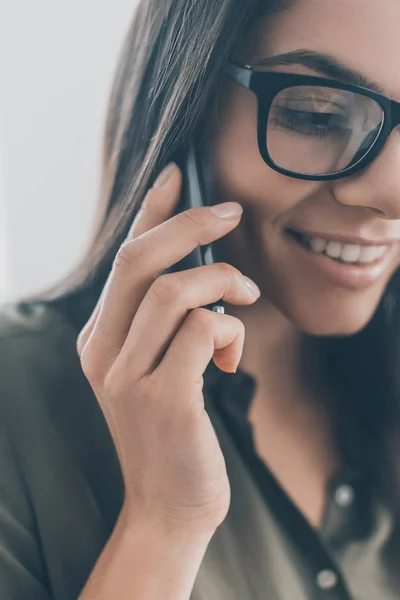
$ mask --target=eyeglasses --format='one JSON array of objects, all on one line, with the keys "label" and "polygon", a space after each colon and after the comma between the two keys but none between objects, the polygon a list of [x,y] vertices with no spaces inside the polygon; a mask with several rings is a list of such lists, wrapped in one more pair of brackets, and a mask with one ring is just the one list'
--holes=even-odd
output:
[{"label": "eyeglasses", "polygon": [[259,151],[264,161],[276,171],[293,178],[318,181],[340,179],[362,170],[378,155],[392,131],[400,122],[400,103],[367,88],[321,77],[281,72],[255,71],[248,65],[240,66],[229,61],[222,64],[222,72],[253,92],[257,96],[258,106],[257,133]]}]

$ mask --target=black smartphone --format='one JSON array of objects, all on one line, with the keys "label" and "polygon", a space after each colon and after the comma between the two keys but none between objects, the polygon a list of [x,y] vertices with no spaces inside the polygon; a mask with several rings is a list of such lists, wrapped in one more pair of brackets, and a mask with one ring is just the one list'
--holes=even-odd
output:
[{"label": "black smartphone", "polygon": [[[208,205],[204,168],[200,158],[199,148],[196,142],[196,136],[193,136],[189,141],[182,159],[182,187],[180,200],[174,214],[178,214],[189,208]],[[215,254],[211,243],[206,245],[197,247],[188,255],[168,270],[170,272],[174,272],[204,265],[214,264],[215,260]],[[224,304],[221,299],[204,307],[215,312],[221,313],[225,312]]]}]

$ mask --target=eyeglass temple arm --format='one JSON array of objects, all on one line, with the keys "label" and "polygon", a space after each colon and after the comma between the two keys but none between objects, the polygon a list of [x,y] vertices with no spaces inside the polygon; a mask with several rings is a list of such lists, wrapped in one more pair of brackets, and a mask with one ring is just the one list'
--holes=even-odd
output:
[{"label": "eyeglass temple arm", "polygon": [[229,61],[225,61],[221,67],[221,72],[229,76],[238,83],[242,85],[247,88],[249,88],[252,75],[253,71],[248,65],[244,66],[239,66],[234,63]]}]

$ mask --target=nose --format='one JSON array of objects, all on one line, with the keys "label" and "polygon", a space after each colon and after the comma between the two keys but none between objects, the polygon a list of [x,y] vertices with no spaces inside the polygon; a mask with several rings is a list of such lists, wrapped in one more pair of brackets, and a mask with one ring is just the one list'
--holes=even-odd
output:
[{"label": "nose", "polygon": [[365,207],[379,214],[384,218],[391,219],[400,219],[400,130],[397,126],[392,132],[378,156],[363,170],[353,175],[332,182],[332,187],[336,200],[343,205]]}]

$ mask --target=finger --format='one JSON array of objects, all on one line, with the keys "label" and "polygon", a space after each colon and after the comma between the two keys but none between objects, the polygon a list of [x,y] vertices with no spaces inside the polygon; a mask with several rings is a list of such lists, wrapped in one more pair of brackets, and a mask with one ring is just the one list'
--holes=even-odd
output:
[{"label": "finger", "polygon": [[[175,186],[169,186],[163,191],[159,188],[152,187],[147,193],[126,237],[125,242],[136,238],[162,223],[167,219],[171,217],[178,203],[179,195],[175,193],[176,186],[180,187],[181,172],[177,169],[175,163],[170,163],[167,168],[171,166],[170,175],[175,177]],[[91,335],[95,324],[99,315],[100,309],[107,289],[110,284],[111,272],[107,279],[95,308],[85,326],[80,333],[78,338],[77,345],[78,354],[81,355],[83,349]]]},{"label": "finger", "polygon": [[219,217],[208,207],[197,207],[175,216],[121,247],[114,262],[109,285],[89,342],[95,347],[101,347],[106,362],[115,360],[124,344],[134,317],[147,291],[163,270],[167,269],[185,257],[199,245],[207,244],[229,233],[240,222],[240,214],[231,218],[223,219]]},{"label": "finger", "polygon": [[83,328],[80,332],[78,336],[76,345],[77,351],[79,356],[82,357],[83,351],[91,335],[100,310],[100,307],[105,293],[105,289],[108,283],[108,278],[99,298],[93,311],[89,319]]},{"label": "finger", "polygon": [[225,263],[216,263],[176,273],[164,275],[156,280],[143,300],[133,321],[125,343],[119,357],[129,369],[133,376],[137,379],[149,374],[156,368],[186,317],[189,310],[205,306],[222,298],[226,302],[236,305],[251,304],[259,297],[246,285],[244,276],[235,268]]},{"label": "finger", "polygon": [[242,321],[230,315],[215,313],[206,309],[199,308],[190,313],[174,338],[161,362],[151,375],[152,379],[164,383],[165,390],[169,398],[180,398],[194,384],[203,385],[203,378],[204,372],[213,356],[217,366],[228,372],[233,372],[240,361],[245,337],[245,329]]},{"label": "finger", "polygon": [[172,167],[167,181],[167,185],[160,188],[153,187],[147,193],[139,211],[135,218],[125,241],[136,238],[164,222],[171,217],[178,204],[182,176],[180,171],[174,163],[170,163],[167,168]]}]

